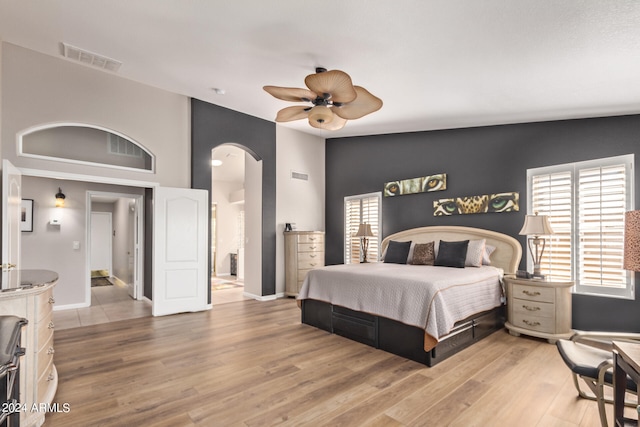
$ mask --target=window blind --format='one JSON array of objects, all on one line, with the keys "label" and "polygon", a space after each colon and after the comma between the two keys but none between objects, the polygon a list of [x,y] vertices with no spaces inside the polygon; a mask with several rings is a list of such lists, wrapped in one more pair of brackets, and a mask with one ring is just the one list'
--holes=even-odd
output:
[{"label": "window blind", "polygon": [[380,225],[381,193],[366,194],[368,195],[350,196],[345,198],[345,263],[359,263],[361,255],[360,238],[354,236],[357,232],[360,224],[365,223],[369,224],[375,237],[369,238],[368,253],[368,257],[369,262],[376,262],[379,258]]}]

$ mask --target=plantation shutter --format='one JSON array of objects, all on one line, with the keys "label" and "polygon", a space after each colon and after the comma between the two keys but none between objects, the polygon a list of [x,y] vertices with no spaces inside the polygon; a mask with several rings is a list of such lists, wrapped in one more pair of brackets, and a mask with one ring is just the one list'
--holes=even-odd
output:
[{"label": "plantation shutter", "polygon": [[553,279],[575,281],[577,293],[605,295],[633,298],[634,294],[633,274],[623,269],[624,214],[634,206],[632,189],[633,175],[633,155],[609,158],[528,170],[528,183],[530,214],[537,212],[542,215],[548,215],[554,233],[550,236],[543,236],[547,243],[541,265],[541,270]]},{"label": "plantation shutter", "polygon": [[368,253],[368,257],[369,262],[376,262],[379,258],[380,225],[381,193],[370,194],[357,196],[352,196],[345,198],[345,263],[359,263],[361,255],[360,242],[360,237],[352,237],[357,233],[360,223],[366,223],[371,225],[371,230],[375,237],[369,238]]},{"label": "plantation shutter", "polygon": [[537,212],[541,215],[548,215],[551,227],[554,233],[550,236],[543,236],[546,240],[546,245],[541,264],[541,270],[554,279],[572,281],[572,275],[572,174],[568,171],[533,176],[531,180],[532,204],[532,213]]},{"label": "plantation shutter", "polygon": [[626,180],[624,164],[605,167],[584,169],[578,171],[578,234],[579,238],[578,249],[578,280],[582,286],[604,286],[618,288],[626,288],[626,271],[622,269],[623,261],[623,250]]}]

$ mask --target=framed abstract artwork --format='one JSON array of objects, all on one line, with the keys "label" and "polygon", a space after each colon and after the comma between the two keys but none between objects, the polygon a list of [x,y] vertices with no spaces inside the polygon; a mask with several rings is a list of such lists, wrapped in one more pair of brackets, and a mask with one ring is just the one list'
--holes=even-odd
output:
[{"label": "framed abstract artwork", "polygon": [[446,190],[446,181],[447,175],[443,173],[422,177],[388,182],[384,184],[384,197],[421,193]]},{"label": "framed abstract artwork", "polygon": [[519,192],[508,192],[506,193],[498,193],[486,195],[471,196],[451,198],[436,200],[433,202],[434,212],[434,216],[445,216],[463,214],[470,214],[500,212],[515,212],[519,211]]}]

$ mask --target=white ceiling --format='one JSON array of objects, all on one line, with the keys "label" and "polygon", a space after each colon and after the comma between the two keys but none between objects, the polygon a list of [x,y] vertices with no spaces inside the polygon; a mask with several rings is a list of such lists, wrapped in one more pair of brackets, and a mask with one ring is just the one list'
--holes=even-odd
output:
[{"label": "white ceiling", "polygon": [[[261,89],[265,85],[303,87],[303,79],[318,66],[346,71],[356,84],[364,87],[384,101],[381,111],[348,123],[344,129],[333,132],[314,130],[303,120],[284,125],[326,137],[336,137],[549,120],[640,113],[640,0],[331,0],[315,1],[293,0],[102,0],[0,0],[0,40],[59,57],[61,41],[124,62],[117,75],[272,121],[279,109],[293,104],[274,99]],[[226,96],[213,93],[213,87],[226,89]]]}]

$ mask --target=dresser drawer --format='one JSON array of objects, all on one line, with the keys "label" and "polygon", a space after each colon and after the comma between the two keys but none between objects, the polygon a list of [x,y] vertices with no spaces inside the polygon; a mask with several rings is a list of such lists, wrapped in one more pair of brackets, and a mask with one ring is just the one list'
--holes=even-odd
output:
[{"label": "dresser drawer", "polygon": [[304,262],[324,262],[324,253],[322,252],[300,252],[302,253],[298,253],[298,261],[299,263]]},{"label": "dresser drawer", "polygon": [[513,306],[512,308],[515,313],[520,313],[526,316],[531,316],[553,318],[555,317],[555,307],[553,303],[551,303],[513,298],[512,302]]},{"label": "dresser drawer", "polygon": [[297,263],[298,270],[307,270],[317,268],[324,266],[324,258],[323,256],[315,259],[303,260],[298,260],[298,265]]},{"label": "dresser drawer", "polygon": [[555,300],[555,289],[550,287],[538,286],[530,286],[517,284],[513,284],[513,293],[512,297],[515,298],[525,299],[531,301],[537,301],[553,303]]},{"label": "dresser drawer", "polygon": [[536,316],[523,314],[524,313],[515,312],[513,315],[513,325],[521,328],[528,329],[534,331],[552,334],[555,333],[555,319],[553,318]]},{"label": "dresser drawer", "polygon": [[47,368],[53,363],[54,353],[54,349],[53,334],[48,341],[44,345],[38,353],[37,356],[37,378],[40,378],[44,373]]},{"label": "dresser drawer", "polygon": [[53,335],[54,330],[53,317],[53,312],[49,312],[49,314],[38,322],[36,347],[34,350],[39,351],[43,348]]},{"label": "dresser drawer", "polygon": [[298,235],[298,242],[299,244],[306,243],[323,243],[324,241],[324,235],[320,234],[300,234],[302,235]]},{"label": "dresser drawer", "polygon": [[36,317],[39,320],[50,313],[52,311],[54,302],[55,302],[53,297],[52,288],[45,292],[44,292],[36,297],[35,302],[37,312]]},{"label": "dresser drawer", "polygon": [[56,391],[50,388],[54,386],[54,382],[57,382],[56,373],[53,363],[51,363],[43,374],[38,381],[38,386],[37,399],[36,403],[44,403],[49,402],[55,392]]},{"label": "dresser drawer", "polygon": [[322,242],[318,242],[314,243],[299,243],[298,246],[298,251],[299,253],[304,252],[323,252],[324,250],[324,243]]}]

